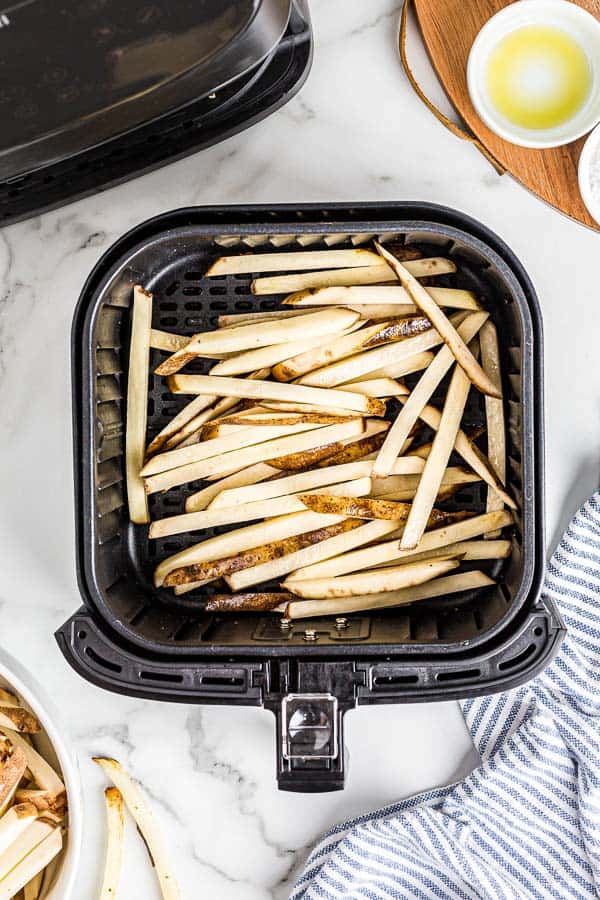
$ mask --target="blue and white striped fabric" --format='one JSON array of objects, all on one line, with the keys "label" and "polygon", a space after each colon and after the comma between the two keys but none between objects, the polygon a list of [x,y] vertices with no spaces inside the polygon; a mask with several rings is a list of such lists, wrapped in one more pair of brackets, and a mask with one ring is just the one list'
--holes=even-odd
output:
[{"label": "blue and white striped fabric", "polygon": [[453,900],[551,898],[587,900],[600,897],[600,493],[593,496],[577,513],[550,562],[544,589],[560,610],[569,631],[554,661],[529,684],[501,694],[462,702],[463,714],[482,759],[481,765],[459,784],[430,791],[333,829],[314,850],[290,900],[313,900],[327,898],[408,898]]}]

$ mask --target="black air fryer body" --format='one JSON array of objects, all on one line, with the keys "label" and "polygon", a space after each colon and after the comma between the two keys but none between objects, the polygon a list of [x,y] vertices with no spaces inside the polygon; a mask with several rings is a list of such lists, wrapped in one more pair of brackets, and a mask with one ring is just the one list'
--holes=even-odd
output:
[{"label": "black air fryer body", "polygon": [[74,0],[60,5],[48,0],[31,0],[22,4],[0,5],[0,224],[7,224],[116,184],[219,141],[256,122],[285,103],[300,88],[310,69],[313,44],[306,0],[119,0]]}]

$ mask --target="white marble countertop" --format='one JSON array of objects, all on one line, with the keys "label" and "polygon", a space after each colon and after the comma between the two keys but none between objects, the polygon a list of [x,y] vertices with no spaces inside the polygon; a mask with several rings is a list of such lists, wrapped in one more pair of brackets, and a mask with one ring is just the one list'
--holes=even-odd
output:
[{"label": "white marble countertop", "polygon": [[[599,277],[600,237],[547,208],[507,176],[500,179],[474,149],[448,134],[422,106],[401,71],[395,47],[400,3],[392,0],[311,0],[316,35],[315,66],[301,94],[274,116],[227,142],[118,188],[0,232],[0,642],[37,674],[63,711],[80,759],[87,813],[83,862],[75,900],[94,897],[104,848],[102,778],[88,758],[94,753],[118,756],[145,785],[160,809],[185,897],[205,896],[226,900],[263,900],[286,897],[296,873],[318,835],[336,821],[455,778],[475,763],[470,743],[456,704],[375,707],[348,714],[346,736],[350,769],[345,792],[316,796],[278,794],[274,780],[274,720],[262,710],[163,705],[111,695],[83,682],[64,662],[51,634],[80,604],[75,578],[72,492],[69,339],[72,312],[83,281],[100,254],[127,229],[154,214],[185,204],[420,199],[458,207],[496,230],[517,252],[537,287],[545,318],[548,542],[553,543],[574,507],[597,485],[600,454],[600,371],[596,341],[600,331]],[[130,900],[151,900],[159,895],[138,840],[130,831],[122,894]],[[162,767],[170,759],[168,779]]]}]

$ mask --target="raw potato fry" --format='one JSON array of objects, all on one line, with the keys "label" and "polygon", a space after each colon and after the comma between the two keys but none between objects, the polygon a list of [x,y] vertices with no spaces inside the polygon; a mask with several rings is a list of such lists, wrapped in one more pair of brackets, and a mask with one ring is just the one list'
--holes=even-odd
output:
[{"label": "raw potato fry", "polygon": [[329,600],[303,601],[294,601],[287,604],[284,614],[287,618],[294,619],[325,615],[341,615],[365,610],[387,608],[409,604],[417,601],[440,597],[463,591],[494,585],[495,581],[480,571],[471,571],[439,578],[420,585],[386,593],[341,598]]},{"label": "raw potato fry", "polygon": [[361,419],[335,425],[323,426],[301,434],[290,435],[231,451],[223,456],[215,456],[163,472],[145,479],[145,486],[148,493],[168,489],[177,485],[219,474],[225,475],[242,468],[266,459],[273,453],[275,458],[281,457],[288,453],[299,453],[334,442],[344,436],[360,435],[364,426]]},{"label": "raw potato fry", "polygon": [[[366,419],[365,424],[365,429],[362,435],[345,438],[331,444],[316,448],[311,451],[283,456],[269,460],[269,464],[282,470],[301,471],[314,466],[319,467],[327,465],[327,461],[334,458],[337,460],[339,455],[355,443],[365,441],[364,447],[369,446],[369,440],[389,429],[388,421]],[[356,458],[362,457],[365,453],[361,450]],[[352,459],[342,461],[353,461]]]},{"label": "raw potato fry", "polygon": [[431,321],[434,327],[441,335],[468,378],[479,390],[486,394],[497,397],[501,395],[497,387],[485,373],[451,323],[435,301],[411,274],[407,268],[382,246],[375,243],[376,248],[382,257],[389,263],[402,285],[409,293],[413,301]]},{"label": "raw potato fry", "polygon": [[[391,364],[396,365],[441,344],[443,339],[435,329],[431,328],[422,333],[395,343],[368,350],[320,369],[313,371],[301,378],[300,383],[323,389],[335,387],[349,381],[355,381],[361,376]],[[462,320],[464,313],[459,313],[453,318]]]},{"label": "raw potato fry", "polygon": [[[295,293],[283,300],[284,304],[299,308],[329,305],[348,307],[353,303],[365,306],[385,304],[396,307],[399,313],[406,309],[412,313],[416,308],[409,294],[403,287],[395,285],[366,285],[368,286],[349,287],[339,286],[311,289]],[[439,306],[473,310],[480,309],[479,304],[472,291],[450,288],[426,287],[425,289]]]},{"label": "raw potato fry", "polygon": [[0,890],[4,880],[20,861],[25,858],[46,838],[54,831],[53,825],[37,819],[28,824],[27,828],[16,838],[0,857]]},{"label": "raw potato fry", "polygon": [[154,581],[156,587],[160,587],[168,573],[179,567],[232,555],[254,548],[268,542],[279,540],[301,533],[336,524],[341,520],[338,516],[325,517],[306,511],[305,512],[279,518],[256,524],[215,536],[176,553],[159,563],[155,570]]},{"label": "raw potato fry", "polygon": [[8,739],[0,739],[0,816],[2,816],[10,804],[21,781],[27,770],[27,758],[22,750]]},{"label": "raw potato fry", "polygon": [[17,730],[18,732],[31,734],[40,732],[40,725],[36,718],[27,710],[22,707],[10,705],[5,706],[0,703],[0,727]]},{"label": "raw potato fry", "polygon": [[[503,488],[489,462],[463,431],[459,430],[456,440],[455,449],[470,467],[481,476],[482,480],[492,487],[502,498],[505,504],[514,510],[518,506]],[[441,413],[434,406],[426,405],[418,415],[428,426],[437,432],[441,419]]]},{"label": "raw potato fry", "polygon": [[292,403],[277,401],[263,401],[264,408],[268,410],[283,413],[295,413],[299,415],[308,414],[320,414],[332,416],[336,416],[335,422],[356,418],[357,415],[363,415],[354,410],[350,410],[335,406],[324,406],[312,404],[298,403]]},{"label": "raw potato fry", "polygon": [[[386,283],[395,280],[394,270],[386,264],[342,269],[333,269],[295,274],[257,278],[251,284],[252,293],[259,295],[288,293],[301,291],[314,288],[336,286],[347,286]],[[416,278],[452,273],[456,271],[456,265],[451,261],[443,258],[431,257],[406,262],[406,268]]]},{"label": "raw potato fry", "polygon": [[[454,543],[432,550],[414,553],[408,558],[409,562],[439,558],[460,558],[463,562],[479,560],[496,559],[504,559],[510,556],[512,547],[511,541],[507,540],[468,540]],[[396,559],[377,564],[374,568],[386,567],[390,565],[400,565],[401,560]],[[483,538],[490,537],[488,532]]]},{"label": "raw potato fry", "polygon": [[206,601],[205,612],[226,612],[257,611],[262,612],[276,610],[290,600],[291,595],[287,593],[251,593],[247,594],[225,595],[213,595]]},{"label": "raw potato fry", "polygon": [[208,375],[174,375],[169,380],[169,388],[172,393],[195,393],[200,394],[217,393],[222,396],[244,398],[262,401],[268,400],[324,406],[354,410],[364,414],[383,416],[385,412],[385,406],[382,402],[345,391],[333,391],[293,384],[284,384]]},{"label": "raw potato fry", "polygon": [[366,380],[370,380],[383,377],[396,378],[402,377],[427,368],[434,359],[434,354],[429,351],[425,351],[413,355],[399,361],[390,363],[372,371],[365,373],[358,378],[343,383],[342,387],[345,389],[350,389],[350,385],[358,384]]},{"label": "raw potato fry", "polygon": [[187,404],[161,431],[153,440],[148,447],[146,454],[147,457],[152,456],[162,448],[170,438],[177,434],[184,426],[191,422],[201,413],[209,408],[209,407],[219,399],[215,396],[206,395],[196,397]]},{"label": "raw potato fry", "polygon": [[362,524],[357,520],[347,519],[339,523],[260,546],[233,556],[180,568],[172,571],[165,578],[165,586],[173,586],[193,582],[211,580],[288,555],[299,550],[340,534],[348,532]]},{"label": "raw potato fry", "polygon": [[167,375],[175,373],[194,358],[216,353],[233,353],[244,350],[250,350],[274,344],[281,344],[311,339],[329,333],[339,332],[351,327],[359,318],[359,314],[353,311],[344,309],[330,309],[314,312],[305,316],[289,319],[266,320],[259,323],[200,333],[196,334],[182,350],[177,351],[157,367],[156,374]]},{"label": "raw potato fry", "polygon": [[[485,403],[487,430],[487,440],[488,460],[503,486],[506,482],[506,431],[503,400],[492,397],[486,396]],[[492,321],[487,321],[480,333],[480,345],[482,365],[484,370],[490,379],[501,393],[501,379],[500,358],[496,328]],[[489,512],[502,509],[504,504],[502,499],[497,492],[488,486],[486,509]],[[489,539],[496,538],[499,534],[493,532],[485,536]]]},{"label": "raw potato fry", "polygon": [[[274,366],[273,373],[277,366],[295,354],[297,350],[297,341],[284,343],[269,345],[233,355],[217,363],[211,370],[211,375],[235,376],[265,366]],[[302,339],[302,346],[307,350],[321,347],[332,339],[327,335],[319,335],[309,339]],[[358,320],[348,329],[344,329],[343,333],[354,332],[362,323]]]},{"label": "raw potato fry", "polygon": [[149,522],[148,500],[140,473],[145,458],[150,348],[150,334],[152,314],[152,295],[136,284],[133,289],[133,304],[127,392],[126,433],[126,475],[129,516],[133,523],[142,524]]},{"label": "raw potato fry", "polygon": [[123,798],[120,791],[115,787],[107,787],[105,793],[107,824],[107,843],[103,879],[100,894],[100,900],[115,900],[118,890],[122,864],[124,825]]},{"label": "raw potato fry", "polygon": [[385,437],[385,430],[359,439],[356,441],[345,446],[333,455],[321,462],[317,463],[317,468],[327,467],[337,465],[353,462],[367,458],[373,451],[378,450],[381,446]]},{"label": "raw potato fry", "polygon": [[18,706],[19,702],[16,695],[4,689],[0,688],[0,705],[7,706]]},{"label": "raw potato fry", "polygon": [[191,495],[185,501],[185,512],[196,512],[209,507],[214,500],[223,492],[229,489],[241,488],[263,482],[265,480],[279,474],[278,470],[263,463],[257,463],[229,476],[213,483],[201,490]]},{"label": "raw potato fry", "polygon": [[298,271],[325,268],[341,268],[380,265],[380,260],[377,254],[369,250],[361,249],[352,249],[348,250],[284,252],[280,253],[248,254],[233,256],[224,256],[217,259],[206,272],[207,277],[230,274],[249,274],[262,272]]},{"label": "raw potato fry", "polygon": [[382,500],[365,497],[360,500],[346,496],[336,496],[332,494],[325,495],[315,493],[311,494],[298,494],[296,498],[310,510],[325,514],[336,514],[365,519],[379,519],[399,521],[405,519],[408,515],[410,508],[409,504]]},{"label": "raw potato fry", "polygon": [[23,890],[23,900],[36,900],[40,897],[43,879],[43,872],[39,872],[34,878],[26,884]]},{"label": "raw potato fry", "polygon": [[56,795],[43,790],[31,789],[21,789],[16,791],[15,796],[15,803],[32,804],[39,814],[47,812],[59,815],[64,815],[66,808],[66,793]]},{"label": "raw potato fry", "polygon": [[48,836],[37,845],[34,850],[18,863],[7,876],[0,881],[0,900],[10,900],[29,882],[40,872],[46,868],[62,849],[62,836],[60,828],[54,828]]},{"label": "raw potato fry", "polygon": [[378,545],[331,558],[317,565],[306,567],[293,573],[293,579],[333,577],[367,568],[374,568],[381,564],[411,558],[418,554],[429,552],[484,534],[488,531],[509,526],[513,521],[512,514],[504,511],[472,517],[457,523],[426,532],[415,551],[401,550],[397,541],[392,539]]},{"label": "raw potato fry", "polygon": [[[221,420],[214,422],[210,422],[203,426],[200,431],[199,440],[202,442],[211,441],[217,438],[221,438],[235,434],[246,430],[249,426],[231,424],[226,421]],[[270,423],[271,427],[274,424]]]},{"label": "raw potato fry", "polygon": [[220,457],[232,451],[290,436],[298,435],[304,432],[316,431],[327,426],[315,426],[309,423],[296,425],[263,427],[257,428],[232,426],[234,433],[228,433],[224,436],[209,440],[183,448],[178,448],[155,456],[144,465],[141,474],[145,477],[172,469],[215,457]]},{"label": "raw potato fry", "polygon": [[416,547],[426,528],[428,519],[437,497],[450,456],[453,450],[471,385],[465,371],[456,365],[448,390],[438,430],[433,441],[432,449],[424,468],[401,540],[401,549],[412,549]]},{"label": "raw potato fry", "polygon": [[273,376],[276,380],[284,382],[289,381],[332,362],[352,355],[360,351],[369,339],[381,333],[382,325],[377,324],[346,335],[332,337],[329,342],[317,348],[307,348],[303,346],[302,352],[287,358],[273,368]]},{"label": "raw potato fry", "polygon": [[164,840],[145,795],[139,787],[115,759],[93,758],[95,762],[101,767],[107,776],[119,790],[129,811],[135,820],[145,842],[159,882],[163,900],[179,900],[180,895],[176,880],[170,865]]},{"label": "raw potato fry", "polygon": [[38,815],[36,807],[30,803],[17,803],[8,810],[0,819],[0,863],[4,854],[9,848],[28,828],[37,818]]},{"label": "raw potato fry", "polygon": [[383,521],[371,521],[349,532],[338,535],[275,560],[226,576],[226,581],[232,590],[239,590],[249,586],[280,577],[301,567],[308,566],[321,560],[335,556],[379,538],[395,529],[398,523]]},{"label": "raw potato fry", "polygon": [[20,734],[3,728],[0,731],[0,737],[3,735],[25,755],[27,763],[27,767],[33,776],[40,788],[54,794],[59,794],[65,791],[64,784],[58,775],[50,765]]},{"label": "raw potato fry", "polygon": [[271,311],[221,315],[218,318],[218,328],[221,329],[229,327],[255,323],[278,319],[291,318],[312,312],[315,310],[273,310]]},{"label": "raw potato fry", "polygon": [[341,421],[349,421],[357,418],[357,412],[347,416],[341,416],[325,413],[289,413],[265,410],[260,413],[252,413],[244,412],[227,418],[223,424],[258,425],[281,425],[305,423],[320,424],[335,424]]},{"label": "raw potato fry", "polygon": [[166,332],[155,329],[151,329],[150,334],[150,347],[153,349],[163,350],[171,353],[181,349],[186,346],[190,339],[188,336]]},{"label": "raw potato fry", "polygon": [[335,597],[360,596],[398,590],[425,583],[445,574],[459,566],[458,560],[438,560],[431,562],[420,562],[397,567],[374,570],[340,577],[320,579],[290,580],[285,581],[282,586],[294,594],[306,599],[327,599]]},{"label": "raw potato fry", "polygon": [[[420,412],[427,403],[437,387],[450,369],[455,360],[449,347],[443,346],[438,352],[434,360],[422,376],[408,398],[392,426],[380,451],[374,469],[375,476],[383,477],[390,473],[393,464],[410,431],[418,419]],[[463,340],[468,343],[483,325],[488,317],[486,312],[470,314],[458,328],[458,333]]]},{"label": "raw potato fry", "polygon": [[[422,469],[415,474],[392,474],[383,478],[373,478],[371,496],[377,497],[398,491],[414,491],[418,486]],[[441,485],[445,487],[473,483],[481,480],[478,475],[462,467],[449,467],[445,470]],[[416,458],[406,457],[400,457],[391,472],[395,473],[396,469],[408,460],[412,462]]]},{"label": "raw potato fry", "polygon": [[402,384],[390,378],[382,377],[382,378],[366,380],[345,386],[345,389],[349,391],[363,394],[367,396],[382,398],[405,396],[409,393],[408,389]]}]

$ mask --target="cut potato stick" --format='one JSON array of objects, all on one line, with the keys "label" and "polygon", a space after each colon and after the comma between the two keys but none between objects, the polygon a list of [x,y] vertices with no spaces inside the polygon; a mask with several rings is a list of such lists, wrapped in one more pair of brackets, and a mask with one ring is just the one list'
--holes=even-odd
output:
[{"label": "cut potato stick", "polygon": [[232,472],[261,461],[268,461],[273,453],[273,459],[292,453],[296,454],[332,443],[344,436],[361,435],[364,425],[361,419],[334,425],[317,427],[301,434],[293,434],[234,450],[221,456],[214,456],[164,471],[146,478],[145,485],[148,494],[161,490],[166,490],[177,485],[219,474],[226,475]]},{"label": "cut potato stick", "polygon": [[225,579],[232,590],[240,590],[252,585],[280,577],[301,567],[305,567],[324,559],[344,553],[349,550],[377,539],[395,529],[398,524],[380,520],[367,523],[349,532],[332,537],[313,545],[289,554],[281,558],[228,575]]},{"label": "cut potato stick", "polygon": [[[415,474],[394,474],[381,478],[373,477],[371,496],[378,497],[397,491],[409,490],[416,490],[420,480],[420,471]],[[461,485],[481,481],[480,476],[462,467],[449,467],[445,470],[441,484],[443,488],[452,485]],[[395,466],[403,463],[408,457],[401,457],[396,462]],[[396,471],[393,467],[392,472]]]},{"label": "cut potato stick", "polygon": [[0,817],[5,812],[12,800],[27,769],[27,759],[23,751],[9,740],[0,738]]},{"label": "cut potato stick", "polygon": [[358,384],[366,380],[371,380],[376,378],[387,377],[395,379],[425,369],[430,365],[434,358],[434,354],[429,351],[425,351],[410,356],[397,362],[393,362],[369,372],[363,374],[359,377],[342,384],[343,389],[348,390],[351,385]]},{"label": "cut potato stick", "polygon": [[394,379],[386,377],[375,379],[369,379],[344,386],[344,389],[349,391],[363,394],[367,396],[374,397],[383,398],[405,396],[409,394],[408,389],[402,384]]},{"label": "cut potato stick", "polygon": [[251,274],[259,272],[269,272],[298,271],[325,268],[341,268],[380,265],[380,260],[377,254],[369,250],[359,248],[346,250],[308,251],[235,255],[219,257],[206,272],[207,277],[230,274]]},{"label": "cut potato stick", "polygon": [[319,424],[335,424],[341,421],[347,421],[358,418],[357,412],[347,416],[341,416],[325,413],[289,413],[265,410],[259,413],[255,412],[251,413],[243,412],[223,420],[224,425],[235,424],[248,426],[253,425],[281,425],[306,423]]},{"label": "cut potato stick", "polygon": [[279,344],[307,340],[327,334],[342,331],[352,326],[359,318],[359,314],[353,311],[344,309],[327,309],[297,318],[268,320],[253,324],[205,332],[196,334],[183,349],[177,351],[157,367],[156,374],[169,375],[177,372],[194,358],[208,354],[221,353],[232,353],[259,348],[268,345]]},{"label": "cut potato stick", "polygon": [[175,585],[173,589],[174,595],[179,596],[185,594],[211,583],[215,581],[219,581],[219,579],[208,579],[203,581],[194,582],[186,583],[188,584]]},{"label": "cut potato stick", "polygon": [[163,350],[171,353],[181,349],[186,346],[190,339],[189,336],[171,333],[155,329],[151,329],[150,334],[150,347],[153,349]]},{"label": "cut potato stick", "polygon": [[299,550],[358,527],[361,523],[357,520],[347,519],[336,524],[266,544],[233,556],[182,567],[172,571],[165,578],[164,586],[174,586],[192,582],[211,580],[288,555]]},{"label": "cut potato stick", "polygon": [[[211,370],[210,375],[235,376],[265,366],[273,366],[273,375],[277,366],[295,354],[297,350],[297,341],[264,346],[231,356],[217,363]],[[331,336],[322,334],[308,339],[302,339],[302,345],[305,350],[316,349],[331,341]],[[343,335],[355,332],[363,323],[358,319],[351,327],[339,332]]]},{"label": "cut potato stick", "polygon": [[27,829],[38,817],[38,812],[35,806],[31,803],[24,802],[15,804],[0,818],[0,860],[8,849]]},{"label": "cut potato stick", "polygon": [[341,421],[356,418],[357,415],[365,415],[354,410],[345,409],[339,406],[325,406],[303,403],[293,403],[278,401],[268,401],[263,401],[264,408],[268,410],[283,413],[288,412],[300,415],[305,414],[322,414],[337,417],[335,421]]},{"label": "cut potato stick", "polygon": [[60,815],[64,815],[66,807],[66,795],[64,792],[60,794],[56,795],[44,790],[32,789],[20,789],[15,792],[15,803],[31,803],[36,809],[39,814],[47,812]]},{"label": "cut potato stick", "polygon": [[319,579],[287,580],[281,585],[292,593],[305,599],[327,599],[335,597],[361,596],[399,590],[425,583],[456,569],[460,563],[456,560],[437,560],[430,562],[419,562],[391,568],[379,569],[339,577]]},{"label": "cut potato stick", "polygon": [[0,688],[0,705],[5,706],[19,706],[19,701],[16,695],[4,689]]},{"label": "cut potato stick", "polygon": [[146,453],[147,457],[151,456],[157,452],[166,444],[168,440],[179,432],[182,428],[193,420],[201,413],[209,408],[214,403],[219,399],[214,395],[201,395],[188,402],[184,408],[166,425],[152,441],[148,447]]},{"label": "cut potato stick", "polygon": [[456,365],[448,390],[438,430],[433,441],[431,452],[427,459],[415,496],[401,540],[401,549],[415,549],[425,530],[428,519],[441,486],[444,474],[457,437],[471,384],[463,369]]},{"label": "cut potato stick", "polygon": [[[443,346],[438,352],[434,360],[424,373],[408,398],[393,424],[379,453],[374,469],[375,477],[384,477],[391,472],[393,464],[412,428],[418,420],[419,414],[454,363],[454,357],[449,347]],[[486,312],[470,314],[458,327],[458,333],[467,344],[477,333],[489,316]]]},{"label": "cut potato stick", "polygon": [[18,732],[31,734],[40,732],[40,725],[36,718],[27,710],[19,706],[0,704],[0,727],[17,730]]},{"label": "cut potato stick", "polygon": [[364,519],[380,519],[401,521],[408,516],[410,505],[405,503],[387,501],[365,497],[359,500],[354,497],[344,496],[336,496],[333,492],[326,494],[320,494],[315,492],[311,494],[298,494],[296,499],[314,512],[349,516]]},{"label": "cut potato stick", "polygon": [[[406,561],[410,562],[441,557],[448,558],[460,558],[462,562],[495,559],[504,559],[510,557],[512,546],[511,541],[507,540],[468,540],[451,544],[431,550],[413,553]],[[398,565],[403,561],[397,559],[377,564],[374,568],[386,567],[390,565]],[[487,538],[490,534],[486,534],[483,538]]]},{"label": "cut potato stick", "polygon": [[25,858],[46,838],[54,831],[54,826],[38,819],[33,820],[27,826],[0,856],[0,891],[3,881],[19,862]]},{"label": "cut potato stick", "polygon": [[[335,286],[302,291],[291,295],[283,300],[284,304],[298,308],[330,305],[347,307],[354,303],[364,306],[386,304],[395,307],[402,314],[406,307],[411,312],[416,308],[409,294],[403,287],[395,285],[368,285],[355,287]],[[427,287],[425,289],[439,306],[473,310],[481,308],[472,291],[451,288]]]},{"label": "cut potato stick", "polygon": [[[385,435],[385,429],[380,432],[368,435],[353,442],[348,444],[328,458],[316,464],[316,468],[320,468],[349,463],[368,458],[373,451],[378,450],[382,445]],[[385,423],[389,428],[389,423]]]},{"label": "cut potato stick", "polygon": [[115,900],[118,890],[122,865],[124,824],[123,798],[120,791],[115,787],[107,787],[105,791],[106,812],[107,820],[107,842],[103,878],[99,900]]},{"label": "cut potato stick", "polygon": [[[288,469],[295,471],[302,470],[312,467],[318,467],[327,464],[327,460],[338,457],[345,449],[349,448],[355,443],[365,441],[364,447],[369,447],[369,439],[374,439],[377,434],[384,433],[389,427],[389,422],[382,420],[368,419],[363,421],[365,426],[363,435],[354,435],[348,438],[343,438],[336,442],[301,453],[296,453],[271,459],[267,462],[271,465],[282,470]],[[364,451],[360,450],[357,459],[364,455]]]},{"label": "cut potato stick", "polygon": [[239,426],[231,426],[232,430],[223,436],[208,440],[183,448],[178,448],[155,456],[144,465],[141,475],[145,477],[213,457],[220,457],[232,451],[275,440],[288,436],[293,436],[308,432],[318,431],[329,426],[320,426],[309,423],[280,426],[247,427]]},{"label": "cut potato stick", "polygon": [[271,310],[273,311],[256,312],[233,314],[228,314],[219,316],[217,322],[219,329],[230,327],[236,327],[240,325],[251,324],[271,320],[289,318],[313,312],[315,310]]},{"label": "cut potato stick", "polygon": [[163,900],[179,900],[180,895],[176,880],[170,865],[166,848],[162,834],[156,822],[151,808],[143,792],[116,760],[104,758],[94,758],[94,762],[98,764],[122,795],[128,809],[135,821],[145,842],[159,882]]},{"label": "cut potato stick", "polygon": [[279,381],[286,382],[305,374],[311,371],[352,355],[363,349],[366,342],[371,338],[381,333],[383,325],[381,323],[341,336],[333,337],[326,343],[317,348],[309,348],[303,347],[302,352],[287,358],[273,368],[273,377]]},{"label": "cut potato stick", "polygon": [[482,392],[497,397],[502,395],[497,386],[488,377],[444,313],[424,288],[414,277],[407,268],[382,246],[376,243],[376,249],[392,268],[397,276],[401,284],[409,293],[413,301],[431,321],[434,327],[442,337],[470,381]]},{"label": "cut potato stick", "polygon": [[257,463],[213,483],[189,496],[185,502],[185,512],[195,512],[206,508],[223,492],[229,489],[241,488],[263,482],[267,479],[279,474],[279,470],[263,463]]},{"label": "cut potato stick", "polygon": [[[259,295],[289,293],[320,287],[361,285],[368,284],[379,284],[394,281],[395,271],[386,264],[371,266],[326,270],[258,278],[254,279],[251,285],[252,293]],[[406,269],[416,278],[452,273],[456,271],[456,266],[451,260],[434,257],[414,260],[405,262]]]},{"label": "cut potato stick", "polygon": [[341,520],[338,516],[325,517],[305,511],[300,513],[246,526],[202,541],[171,556],[159,563],[155,570],[154,581],[156,587],[161,587],[168,572],[180,567],[236,554],[272,541],[280,540],[298,534],[335,524]]},{"label": "cut potato stick", "polygon": [[[515,501],[507,494],[487,459],[463,431],[459,430],[456,440],[455,449],[473,471],[477,472],[485,482],[493,488],[502,498],[505,504],[512,509],[518,508]],[[420,419],[434,430],[438,430],[442,414],[434,407],[427,404],[419,414]]]},{"label": "cut potato stick", "polygon": [[20,734],[4,728],[0,730],[0,737],[2,734],[24,754],[27,762],[27,767],[40,788],[54,794],[60,794],[65,790],[63,782],[58,775],[50,765]]},{"label": "cut potato stick", "polygon": [[482,535],[489,531],[509,526],[513,521],[512,514],[506,510],[474,517],[427,532],[423,536],[416,551],[400,551],[398,541],[391,539],[375,546],[347,553],[310,567],[306,567],[293,573],[293,579],[333,577],[367,568],[371,569],[387,562],[398,561],[412,557],[417,553],[429,552]]},{"label": "cut potato stick", "polygon": [[[266,400],[296,403],[304,403],[318,406],[341,407],[347,410],[353,410],[369,415],[383,416],[385,412],[385,404],[377,400],[341,390],[334,391],[294,384],[284,384],[208,375],[174,375],[169,378],[169,388],[172,393],[218,394],[222,396],[244,398],[262,401]],[[381,350],[368,351],[375,354]],[[408,344],[409,339],[401,344]]]},{"label": "cut potato stick", "polygon": [[[487,448],[489,462],[502,484],[506,484],[506,433],[503,401],[494,397],[486,396],[485,403],[487,430]],[[489,320],[480,331],[480,345],[482,366],[485,372],[501,394],[501,381],[500,358],[496,326]],[[503,500],[497,492],[488,486],[486,508],[488,512],[503,509]],[[489,539],[494,538],[499,535],[493,532],[485,536]]]},{"label": "cut potato stick", "polygon": [[[287,495],[253,503],[218,509],[212,509],[164,518],[151,523],[149,531],[149,539],[155,539],[167,536],[247,521],[277,517],[303,511],[307,507],[296,495]],[[369,493],[371,485],[370,478],[363,478],[350,482],[345,482],[340,485],[328,486],[327,490],[334,494],[337,489],[346,496],[363,496]],[[327,515],[341,516],[345,513],[323,513]]]},{"label": "cut potato stick", "polygon": [[213,509],[226,507],[269,499],[275,497],[298,493],[305,490],[322,487],[364,477],[369,477],[372,466],[371,462],[358,462],[335,467],[318,469],[282,477],[269,481],[242,487],[225,490],[218,494],[211,503],[209,509]]},{"label": "cut potato stick", "polygon": [[0,900],[10,900],[41,871],[45,869],[60,852],[62,848],[62,836],[60,828],[54,828],[47,837],[43,840],[12,869],[4,879],[0,880]]},{"label": "cut potato stick", "polygon": [[38,900],[41,894],[44,872],[40,872],[24,886],[23,893],[23,900]]},{"label": "cut potato stick", "polygon": [[[396,365],[441,344],[443,339],[435,329],[431,328],[422,333],[395,343],[368,350],[309,373],[301,378],[299,383],[322,389],[335,387],[349,381],[355,381],[361,376],[391,364]],[[458,313],[453,318],[462,320],[466,314]]]},{"label": "cut potato stick", "polygon": [[128,507],[130,520],[134,523],[141,524],[149,521],[148,500],[140,473],[145,458],[147,416],[151,321],[152,317],[152,295],[136,284],[133,289],[133,303],[127,391],[126,436],[126,475]]},{"label": "cut potato stick", "polygon": [[276,610],[287,603],[292,596],[288,593],[247,593],[231,595],[213,595],[206,601],[205,612],[226,612],[257,611],[262,612]]},{"label": "cut potato stick", "polygon": [[423,600],[446,596],[455,593],[495,585],[494,580],[480,571],[471,571],[438,578],[420,585],[380,594],[375,594],[324,600],[291,601],[283,612],[288,619],[295,619],[328,615],[342,615],[362,611],[400,606]]}]

